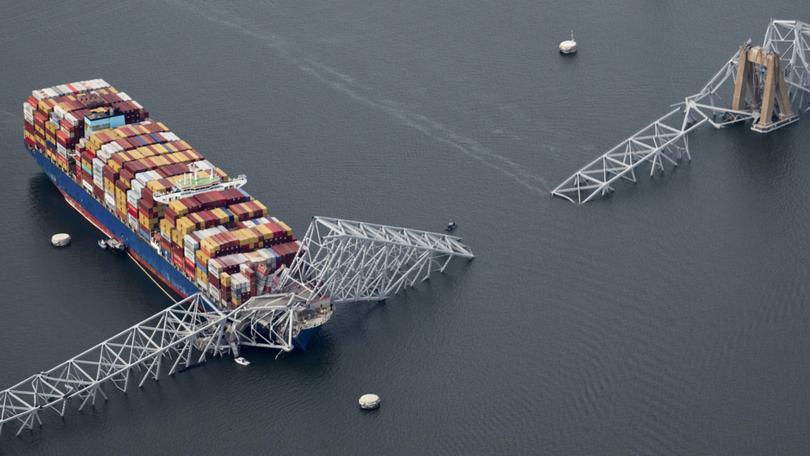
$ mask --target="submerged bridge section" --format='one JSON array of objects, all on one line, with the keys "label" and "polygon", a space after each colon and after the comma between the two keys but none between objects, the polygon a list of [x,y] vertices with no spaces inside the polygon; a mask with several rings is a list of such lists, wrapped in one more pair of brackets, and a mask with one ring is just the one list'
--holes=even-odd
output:
[{"label": "submerged bridge section", "polygon": [[105,388],[110,387],[125,392],[135,380],[140,388],[149,379],[157,380],[163,371],[171,375],[194,364],[204,362],[207,355],[222,356],[230,352],[237,353],[239,345],[291,351],[295,334],[305,328],[322,325],[330,317],[333,303],[384,299],[426,278],[434,271],[443,271],[449,262],[456,257],[471,259],[475,256],[457,237],[410,229],[315,216],[290,267],[280,270],[270,287],[271,293],[252,298],[236,309],[220,311],[202,294],[193,295],[140,322],[57,366],[34,375],[0,392],[0,433],[5,425],[16,425],[17,435],[42,423],[40,416],[43,411],[50,410],[64,416],[69,406],[77,406],[80,411],[101,396],[106,400]]},{"label": "submerged bridge section", "polygon": [[552,195],[561,197],[578,204],[582,204],[613,192],[616,181],[637,182],[637,172],[649,167],[650,177],[657,171],[664,173],[666,163],[676,167],[684,156],[691,161],[687,134],[705,123],[716,128],[751,121],[753,131],[764,133],[771,132],[797,121],[800,113],[810,111],[810,25],[800,21],[772,20],[766,31],[763,46],[754,47],[749,40],[723,66],[698,93],[689,96],[673,110],[643,128],[574,173],[552,191]]},{"label": "submerged bridge section", "polygon": [[327,296],[335,303],[375,300],[383,300],[414,284],[418,281],[427,279],[433,272],[443,272],[452,258],[474,259],[472,251],[461,243],[461,239],[450,235],[369,223],[315,216],[306,233],[301,249],[282,279],[283,285],[294,283],[308,287],[314,297]]}]

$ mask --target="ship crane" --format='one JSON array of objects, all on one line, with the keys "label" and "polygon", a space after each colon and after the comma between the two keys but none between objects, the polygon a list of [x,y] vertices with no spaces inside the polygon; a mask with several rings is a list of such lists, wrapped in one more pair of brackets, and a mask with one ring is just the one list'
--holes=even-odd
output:
[{"label": "ship crane", "polygon": [[324,217],[314,217],[306,232],[301,247],[288,268],[277,271],[268,287],[270,292],[250,299],[236,309],[220,310],[202,293],[195,294],[138,323],[55,367],[34,375],[0,392],[0,433],[5,425],[16,425],[17,434],[42,424],[41,413],[48,410],[64,416],[70,406],[82,410],[100,397],[107,400],[105,389],[117,389],[125,393],[136,380],[140,388],[149,379],[157,380],[162,373],[174,374],[205,360],[207,356],[238,355],[239,345],[275,349],[280,353],[292,350],[295,335],[310,325],[319,326],[329,319],[333,305],[359,301],[383,300],[427,278],[434,272],[442,272],[453,258],[473,259],[473,252],[457,237],[438,233]]},{"label": "ship crane", "polygon": [[684,156],[691,161],[687,135],[705,123],[717,128],[750,121],[754,132],[765,133],[771,132],[798,121],[800,113],[810,111],[810,24],[795,20],[772,20],[767,28],[762,46],[752,46],[750,40],[735,53],[698,93],[688,96],[673,110],[651,123],[578,170],[554,189],[550,193],[580,205],[613,192],[616,181],[637,182],[636,170],[649,163],[651,177],[656,171],[664,173],[666,163],[676,167]]}]

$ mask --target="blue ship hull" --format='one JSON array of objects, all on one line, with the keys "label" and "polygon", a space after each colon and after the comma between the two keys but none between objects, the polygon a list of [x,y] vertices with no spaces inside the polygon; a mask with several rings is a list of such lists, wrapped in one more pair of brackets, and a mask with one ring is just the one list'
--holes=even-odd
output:
[{"label": "blue ship hull", "polygon": [[[134,232],[82,187],[42,154],[34,150],[28,150],[49,178],[63,194],[70,205],[109,237],[115,238],[124,243],[131,258],[157,279],[165,284],[181,297],[186,297],[201,291],[192,281],[172,265],[169,259],[163,257],[145,240]],[[300,331],[294,339],[294,343],[297,349],[305,350],[312,337],[321,329],[317,327]]]}]

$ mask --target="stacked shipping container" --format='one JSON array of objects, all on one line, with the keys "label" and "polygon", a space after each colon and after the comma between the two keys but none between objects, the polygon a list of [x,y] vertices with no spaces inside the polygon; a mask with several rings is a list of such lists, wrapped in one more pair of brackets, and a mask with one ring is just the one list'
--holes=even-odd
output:
[{"label": "stacked shipping container", "polygon": [[[205,185],[229,180],[228,176],[160,122],[152,121],[142,106],[101,79],[93,79],[37,90],[23,103],[24,141],[28,148],[42,153],[145,241],[157,245],[162,256],[184,274],[196,282],[201,290],[223,305],[238,306],[251,296],[262,292],[268,276],[282,265],[289,265],[300,246],[289,226],[269,214],[266,206],[241,189],[206,189]],[[163,204],[154,199],[157,195],[182,190],[191,190],[192,195]],[[208,170],[201,177],[198,170]]]}]

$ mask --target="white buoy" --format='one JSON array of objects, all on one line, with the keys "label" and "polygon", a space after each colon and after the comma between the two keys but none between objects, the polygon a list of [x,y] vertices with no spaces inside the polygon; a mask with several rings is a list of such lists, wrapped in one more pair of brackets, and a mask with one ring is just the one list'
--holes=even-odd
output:
[{"label": "white buoy", "polygon": [[70,243],[71,239],[70,235],[66,233],[56,233],[51,238],[51,242],[53,246],[58,247],[62,247],[66,246]]},{"label": "white buoy", "polygon": [[359,404],[362,409],[366,410],[377,409],[380,405],[380,399],[378,395],[374,394],[363,394],[359,399]]},{"label": "white buoy", "polygon": [[559,45],[560,53],[565,54],[575,54],[577,51],[577,44],[574,38],[573,29],[571,32],[571,39],[563,41]]}]

